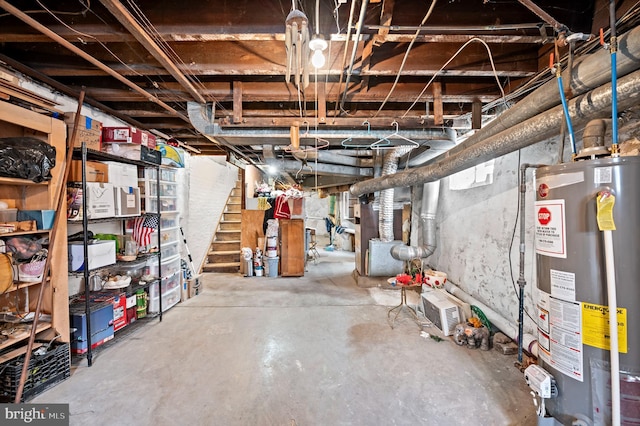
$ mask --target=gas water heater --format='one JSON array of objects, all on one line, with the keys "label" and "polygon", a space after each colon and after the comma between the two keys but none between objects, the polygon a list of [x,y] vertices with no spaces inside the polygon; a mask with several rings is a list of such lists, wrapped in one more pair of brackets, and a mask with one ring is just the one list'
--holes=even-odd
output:
[{"label": "gas water heater", "polygon": [[[608,425],[611,421],[612,393],[610,359],[610,338],[607,284],[607,270],[613,271],[616,282],[619,365],[619,415],[621,424],[640,425],[640,192],[636,186],[640,184],[640,157],[624,157],[592,159],[539,168],[536,172],[535,239],[538,297],[537,303],[538,355],[540,366],[554,378],[557,394],[545,401],[547,418],[554,418],[551,422],[539,421],[540,424],[585,425]],[[598,213],[607,216],[612,244],[605,249],[605,233],[598,224]],[[598,211],[598,198],[601,193],[611,197],[605,211]],[[545,375],[531,378],[540,381],[546,379]]]}]

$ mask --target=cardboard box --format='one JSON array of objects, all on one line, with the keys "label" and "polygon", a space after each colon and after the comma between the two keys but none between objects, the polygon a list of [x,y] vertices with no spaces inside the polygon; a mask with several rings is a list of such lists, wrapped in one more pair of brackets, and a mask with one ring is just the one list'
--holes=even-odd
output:
[{"label": "cardboard box", "polygon": [[52,229],[54,223],[55,217],[55,210],[19,210],[17,216],[19,221],[23,221],[36,220],[37,230],[47,230]]},{"label": "cardboard box", "polygon": [[[74,147],[81,147],[83,141],[86,145],[87,149],[101,151],[102,123],[96,120],[81,115],[78,124],[76,142]],[[68,131],[68,135],[69,141],[73,133],[73,125],[76,114],[74,113],[65,113],[65,117],[64,120],[67,125]]]},{"label": "cardboard box", "polygon": [[129,308],[126,309],[127,317],[127,321],[129,325],[137,320],[137,317],[136,306]]},{"label": "cardboard box", "polygon": [[70,220],[82,220],[82,204],[86,198],[87,206],[87,213],[88,219],[95,219],[115,217],[115,198],[113,185],[107,183],[87,182],[87,196],[83,197],[81,183],[74,183],[67,187],[67,218]]},{"label": "cardboard box", "polygon": [[143,161],[153,164],[161,164],[161,152],[141,145],[120,144],[114,143],[105,143],[103,146],[103,151],[115,155],[132,160]]},{"label": "cardboard box", "polygon": [[135,165],[109,161],[104,162],[108,169],[108,182],[115,186],[126,187],[138,187],[138,167]]},{"label": "cardboard box", "polygon": [[125,304],[126,309],[135,308],[136,306],[137,301],[137,297],[135,294],[126,298],[126,306]]},{"label": "cardboard box", "polygon": [[202,275],[198,275],[188,280],[189,296],[190,298],[196,296],[200,294],[202,290]]},{"label": "cardboard box", "polygon": [[[91,337],[91,347],[94,348],[114,338],[113,313],[113,305],[110,303],[98,303],[92,305],[90,309]],[[85,302],[70,305],[70,328],[75,329],[71,336],[71,353],[84,354],[88,349],[86,319]]]},{"label": "cardboard box", "polygon": [[[104,266],[114,264],[116,263],[116,255],[115,240],[102,240],[100,241],[95,241],[87,246],[88,250],[88,266],[90,270]],[[69,266],[69,272],[84,271],[84,251],[82,242],[69,242],[68,247],[69,256],[68,260]]]},{"label": "cardboard box", "polygon": [[115,332],[125,327],[128,323],[127,319],[126,304],[126,293],[121,293],[112,297],[113,302],[114,320],[114,332]]},{"label": "cardboard box", "polygon": [[156,144],[156,139],[154,135],[146,131],[137,129],[133,127],[103,127],[102,132],[102,139],[104,143],[124,143],[129,144],[142,145],[155,150]]},{"label": "cardboard box", "polygon": [[115,209],[115,217],[139,216],[141,212],[140,188],[136,187],[114,187]]},{"label": "cardboard box", "polygon": [[[104,163],[93,161],[86,161],[86,182],[100,182],[105,183],[109,182],[109,177],[108,166]],[[73,160],[72,162],[68,180],[70,182],[82,182],[82,161],[78,160]]]}]

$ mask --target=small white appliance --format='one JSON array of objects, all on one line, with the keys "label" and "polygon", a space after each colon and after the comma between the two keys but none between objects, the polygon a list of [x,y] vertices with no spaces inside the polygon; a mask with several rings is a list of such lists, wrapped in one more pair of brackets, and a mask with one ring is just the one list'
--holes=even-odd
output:
[{"label": "small white appliance", "polygon": [[426,318],[430,320],[445,336],[449,336],[453,334],[456,325],[462,321],[459,309],[459,307],[438,291],[427,291],[422,293],[423,309]]}]

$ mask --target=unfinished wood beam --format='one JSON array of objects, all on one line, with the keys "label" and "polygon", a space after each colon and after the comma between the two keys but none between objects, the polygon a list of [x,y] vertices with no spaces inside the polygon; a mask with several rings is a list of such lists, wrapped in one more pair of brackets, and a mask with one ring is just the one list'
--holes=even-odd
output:
[{"label": "unfinished wood beam", "polygon": [[441,82],[435,82],[432,84],[433,90],[433,98],[434,120],[434,124],[437,126],[444,124],[443,115],[442,87]]},{"label": "unfinished wood beam", "polygon": [[124,6],[117,0],[99,0],[110,12],[136,39],[141,44],[190,94],[194,99],[201,103],[206,103],[205,99],[199,94],[197,90],[186,77],[177,67],[175,63],[168,57],[158,45],[140,25]]},{"label": "unfinished wood beam", "polygon": [[237,124],[242,122],[243,109],[242,102],[243,95],[242,90],[242,81],[233,81],[233,123]]},{"label": "unfinished wood beam", "polygon": [[479,100],[475,100],[472,104],[472,124],[471,128],[474,129],[480,129],[482,125],[482,102]]},{"label": "unfinished wood beam", "polygon": [[66,48],[84,59],[143,96],[148,100],[157,104],[166,110],[170,112],[175,116],[179,117],[190,124],[189,118],[185,115],[180,113],[170,106],[161,101],[139,86],[116,72],[103,63],[93,57],[53,32],[29,16],[13,6],[4,0],[0,0],[0,7],[2,8],[28,25],[46,35]]},{"label": "unfinished wood beam", "polygon": [[388,35],[389,31],[388,27],[391,22],[395,0],[385,0],[382,5],[381,11],[380,22],[381,27],[378,31],[378,34],[371,39],[364,42],[364,46],[362,54],[362,65],[361,69],[363,76],[361,80],[360,86],[362,90],[367,90],[369,83],[369,78],[368,73],[370,69],[372,56],[373,55],[374,47],[377,47],[384,43],[384,38]]}]

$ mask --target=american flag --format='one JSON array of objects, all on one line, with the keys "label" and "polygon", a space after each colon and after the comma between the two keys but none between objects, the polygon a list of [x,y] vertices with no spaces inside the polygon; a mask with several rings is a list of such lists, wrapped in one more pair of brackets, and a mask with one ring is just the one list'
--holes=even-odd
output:
[{"label": "american flag", "polygon": [[159,214],[145,214],[135,219],[134,218],[134,223],[132,235],[134,241],[136,241],[140,247],[146,246],[151,243],[151,234],[158,228],[159,218]]}]

